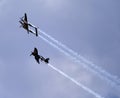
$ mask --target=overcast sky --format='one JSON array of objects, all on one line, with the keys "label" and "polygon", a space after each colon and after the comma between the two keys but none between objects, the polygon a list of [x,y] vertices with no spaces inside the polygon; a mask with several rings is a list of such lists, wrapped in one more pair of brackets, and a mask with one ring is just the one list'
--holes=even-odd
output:
[{"label": "overcast sky", "polygon": [[95,96],[82,88],[78,86],[68,79],[58,73],[52,69],[43,62],[38,65],[33,56],[29,56],[34,47],[37,47],[40,55],[50,58],[50,63],[64,72],[73,78],[80,83],[97,93],[104,98],[120,98],[120,85],[113,85],[109,82],[83,67],[82,63],[77,63],[72,59],[52,46],[47,43],[39,37],[36,37],[32,34],[27,34],[27,32],[20,27],[19,20],[24,14],[26,12],[28,16],[28,20],[35,25],[45,32],[64,44],[88,60],[92,62],[97,66],[103,69],[112,75],[116,76],[120,80],[120,59],[119,61],[120,55],[120,0],[58,0],[0,0],[0,98],[96,98]]}]

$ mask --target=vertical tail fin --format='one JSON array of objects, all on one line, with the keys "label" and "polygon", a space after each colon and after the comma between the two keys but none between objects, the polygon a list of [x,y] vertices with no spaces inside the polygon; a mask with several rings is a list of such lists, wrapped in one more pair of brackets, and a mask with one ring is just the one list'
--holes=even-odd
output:
[{"label": "vertical tail fin", "polygon": [[36,36],[38,36],[38,32],[37,28],[35,28]]},{"label": "vertical tail fin", "polygon": [[47,63],[49,63],[49,58],[46,58],[45,61]]}]

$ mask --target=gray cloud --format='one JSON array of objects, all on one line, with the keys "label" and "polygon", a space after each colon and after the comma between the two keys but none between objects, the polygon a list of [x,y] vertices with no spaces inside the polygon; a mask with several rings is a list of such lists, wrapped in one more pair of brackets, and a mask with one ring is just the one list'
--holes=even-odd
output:
[{"label": "gray cloud", "polygon": [[26,31],[19,27],[18,19],[26,12],[28,13],[29,20],[38,27],[62,42],[88,59],[94,62],[98,66],[100,66],[111,73],[116,75],[120,78],[119,67],[119,59],[120,55],[119,50],[119,37],[119,21],[120,23],[119,17],[120,15],[119,10],[119,6],[120,2],[116,0],[97,1],[93,0],[92,1],[86,0],[77,0],[65,1],[61,0],[56,1],[52,0],[50,1],[46,0],[42,0],[20,1],[12,0],[10,1],[1,1],[0,6],[2,10],[0,8],[0,22],[1,25],[0,30],[1,30],[0,37],[0,84],[0,97],[3,98],[40,98],[38,97],[45,98],[79,98],[93,98],[95,97],[82,89],[83,88],[78,87],[73,83],[53,70],[48,67],[43,62],[39,65],[36,63],[33,57],[29,57],[30,51],[32,51],[34,47],[38,48],[40,54],[46,57],[50,57],[50,63],[52,64],[89,88],[103,96],[110,98],[120,98],[119,92],[120,92],[119,86],[118,88],[110,86],[105,80],[100,79],[99,77],[83,68],[80,64],[75,63],[70,59],[62,54],[39,38],[34,37],[31,33],[28,35]]}]

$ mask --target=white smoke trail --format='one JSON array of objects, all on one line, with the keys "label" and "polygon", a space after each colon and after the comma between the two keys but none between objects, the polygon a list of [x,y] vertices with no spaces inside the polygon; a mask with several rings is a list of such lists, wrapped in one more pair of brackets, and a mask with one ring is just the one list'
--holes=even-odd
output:
[{"label": "white smoke trail", "polygon": [[[69,48],[65,45],[58,41],[54,38],[46,33],[39,29],[39,32],[46,36],[47,37],[52,41],[54,42],[52,43],[49,41],[48,40],[49,44],[50,44],[66,55],[72,58],[73,59],[75,60],[73,61],[80,63],[81,64],[82,62],[82,66],[88,70],[92,71],[93,72],[99,76],[101,78],[106,80],[112,85],[117,85],[115,86],[120,85],[120,79],[118,77],[111,74],[101,68],[97,66],[93,63],[89,61],[77,53],[73,51],[73,50]],[[39,37],[41,36],[40,34]],[[55,45],[56,44],[58,45]]]},{"label": "white smoke trail", "polygon": [[69,54],[60,48],[56,45],[45,38],[43,36],[39,35],[38,36],[44,40],[46,42],[57,49],[61,52],[68,56],[71,56]]},{"label": "white smoke trail", "polygon": [[76,59],[80,59],[76,61],[82,63],[84,63],[84,67],[88,69],[93,72],[94,72],[102,78],[108,81],[109,82],[111,83],[109,84],[119,85],[120,83],[120,81],[117,76],[115,76],[109,73],[101,68],[97,66],[93,63],[89,61],[77,53],[73,51],[73,50],[69,48],[65,45],[55,39],[46,33],[40,30],[39,29],[40,33],[42,33],[43,34],[55,43],[58,45],[56,46],[63,47],[60,49],[64,48],[62,49],[66,50],[66,51],[70,56],[70,53],[72,58],[74,55],[74,60],[76,56]]},{"label": "white smoke trail", "polygon": [[[65,77],[70,80],[77,85],[86,91],[93,95],[97,98],[105,98],[101,96],[100,95],[93,91],[89,88],[88,88],[82,84],[78,82],[74,79],[63,72],[52,65],[50,64],[47,65],[50,67]],[[60,48],[56,45],[45,38],[39,35],[39,37],[40,37],[49,44],[56,48],[60,51],[68,56],[71,56],[69,54]],[[74,59],[74,58],[73,57],[73,59]]]},{"label": "white smoke trail", "polygon": [[[89,88],[78,82],[76,80],[69,76],[65,73],[53,66],[54,65],[49,64],[47,65],[53,69],[53,70],[57,71],[57,72],[65,77],[70,80],[78,86],[82,88],[83,89],[97,98],[105,98],[103,97]],[[68,56],[72,56],[70,54],[66,52],[62,49],[60,48],[56,45],[45,38],[40,35],[37,35],[40,37],[49,44],[56,48],[60,51],[67,55]],[[34,34],[34,33],[33,32],[33,34]]]},{"label": "white smoke trail", "polygon": [[97,98],[105,98],[103,97],[89,88],[78,82],[74,79],[62,71],[53,66],[54,65],[48,64],[49,68],[50,67],[56,71],[60,74],[64,76],[65,77],[70,80],[78,86],[85,90],[86,91],[93,95]]},{"label": "white smoke trail", "polygon": [[[73,56],[72,56],[64,50],[59,47],[55,44],[43,37],[44,36],[39,35],[40,39],[41,38],[46,42],[52,46],[57,49],[61,52],[70,57],[76,62],[80,63],[83,67],[89,70],[90,70],[95,73],[102,78],[104,78],[100,75],[102,74],[100,74],[96,71],[89,67],[85,64],[81,62]],[[108,81],[109,81],[109,80],[108,79]]]}]

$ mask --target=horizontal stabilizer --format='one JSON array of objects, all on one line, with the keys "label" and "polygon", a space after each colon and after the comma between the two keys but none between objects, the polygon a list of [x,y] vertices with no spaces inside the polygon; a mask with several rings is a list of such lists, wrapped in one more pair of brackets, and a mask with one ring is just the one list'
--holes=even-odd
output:
[{"label": "horizontal stabilizer", "polygon": [[47,63],[49,63],[49,58],[46,58],[45,61]]}]

